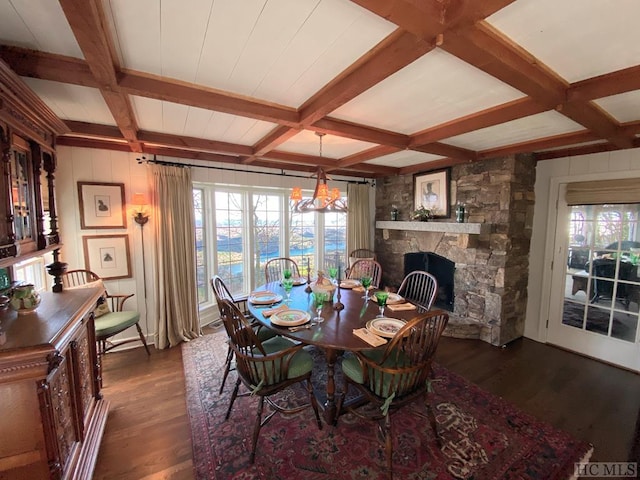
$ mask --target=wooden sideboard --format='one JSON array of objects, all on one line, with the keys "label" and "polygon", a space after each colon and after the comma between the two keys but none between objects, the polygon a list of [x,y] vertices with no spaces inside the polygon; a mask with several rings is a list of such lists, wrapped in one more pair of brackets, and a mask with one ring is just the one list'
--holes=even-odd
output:
[{"label": "wooden sideboard", "polygon": [[13,310],[3,310],[0,314],[0,326],[6,334],[6,342],[0,346],[0,452],[0,479],[91,479],[108,411],[108,402],[102,399],[92,311],[101,293],[100,289],[82,289],[57,293],[42,293],[42,302],[35,312],[18,316]]}]

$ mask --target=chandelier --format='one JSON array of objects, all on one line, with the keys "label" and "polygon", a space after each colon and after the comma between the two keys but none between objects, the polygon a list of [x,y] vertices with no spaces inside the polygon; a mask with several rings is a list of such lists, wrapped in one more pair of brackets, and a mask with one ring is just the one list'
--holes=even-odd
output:
[{"label": "chandelier", "polygon": [[[294,187],[290,196],[291,200],[295,201],[294,207],[294,211],[299,213],[312,212],[347,212],[347,204],[342,200],[339,189],[335,186],[330,192],[327,182],[328,177],[320,165],[318,167],[316,173],[311,176],[316,178],[316,184],[313,197],[309,198],[303,198],[301,187]],[[324,133],[316,132],[320,139],[319,148],[320,157],[322,158],[322,138],[325,134]]]}]

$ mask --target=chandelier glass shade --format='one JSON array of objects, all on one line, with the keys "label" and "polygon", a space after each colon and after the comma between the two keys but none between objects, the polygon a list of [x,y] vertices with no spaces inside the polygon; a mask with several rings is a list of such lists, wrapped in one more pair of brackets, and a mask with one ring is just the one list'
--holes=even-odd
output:
[{"label": "chandelier glass shade", "polygon": [[[316,180],[316,185],[312,198],[303,198],[301,187],[293,187],[290,199],[295,202],[293,207],[295,212],[301,213],[310,212],[347,212],[347,206],[341,197],[339,189],[335,187],[330,190],[327,181],[328,178],[322,167],[318,166],[315,174]],[[322,157],[322,137],[324,133],[316,132],[320,139],[320,157]]]}]

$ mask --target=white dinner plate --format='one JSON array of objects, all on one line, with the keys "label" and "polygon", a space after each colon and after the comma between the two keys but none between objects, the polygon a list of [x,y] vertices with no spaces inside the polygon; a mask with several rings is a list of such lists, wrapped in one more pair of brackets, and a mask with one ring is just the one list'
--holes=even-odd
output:
[{"label": "white dinner plate", "polygon": [[[387,305],[399,304],[400,303],[404,302],[404,298],[401,296],[395,293],[389,293],[389,295],[387,299]],[[377,303],[377,299],[374,293],[371,297],[373,301]]]},{"label": "white dinner plate", "polygon": [[301,325],[309,321],[310,315],[308,312],[300,310],[291,309],[276,313],[271,316],[271,323],[277,325],[281,326],[290,327],[294,326]]},{"label": "white dinner plate", "polygon": [[377,335],[388,338],[392,338],[406,323],[404,320],[392,318],[383,317],[381,318],[376,318],[367,322],[366,327],[368,330]]},{"label": "white dinner plate", "polygon": [[342,288],[349,289],[357,287],[361,285],[360,281],[359,280],[349,279],[345,279],[340,283],[340,287]]},{"label": "white dinner plate", "polygon": [[282,300],[282,296],[273,292],[269,291],[264,291],[260,292],[256,292],[252,293],[248,299],[252,304],[263,305],[267,305],[279,302]]},{"label": "white dinner plate", "polygon": [[293,277],[293,285],[296,286],[306,284],[306,279],[302,277]]}]

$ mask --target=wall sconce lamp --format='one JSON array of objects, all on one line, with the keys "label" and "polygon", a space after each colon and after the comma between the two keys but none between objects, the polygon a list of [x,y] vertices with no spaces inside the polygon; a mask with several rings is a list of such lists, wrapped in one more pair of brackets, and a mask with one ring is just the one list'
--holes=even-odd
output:
[{"label": "wall sconce lamp", "polygon": [[136,206],[136,209],[134,209],[134,221],[142,227],[148,222],[149,216],[145,209],[145,207],[148,203],[147,199],[145,194],[141,193],[134,193],[132,201],[132,204]]},{"label": "wall sconce lamp", "polygon": [[144,225],[148,222],[150,217],[145,208],[148,204],[147,198],[144,193],[133,193],[132,203],[135,207],[133,211],[133,218],[136,223],[140,225],[141,229],[142,254],[143,270],[144,296],[146,305],[147,294],[146,275],[145,249],[144,236]]}]

